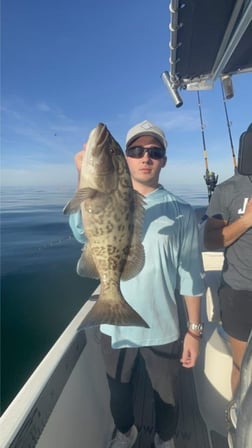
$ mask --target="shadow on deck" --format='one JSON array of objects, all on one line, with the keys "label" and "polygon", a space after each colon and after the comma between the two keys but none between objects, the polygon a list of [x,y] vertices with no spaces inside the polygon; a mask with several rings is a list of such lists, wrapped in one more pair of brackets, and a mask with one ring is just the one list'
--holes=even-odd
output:
[{"label": "shadow on deck", "polygon": [[[175,439],[175,444],[176,448],[228,448],[227,440],[221,435],[214,432],[208,433],[206,425],[201,416],[198,406],[197,397],[195,387],[193,369],[186,369],[182,367],[180,377],[180,397],[179,406],[180,410],[178,426]],[[139,356],[135,371],[134,379],[135,401],[135,421],[139,431],[139,435],[137,441],[133,448],[154,448],[153,440],[155,431],[155,415],[153,394],[150,382],[145,367],[144,360]],[[186,326],[185,315],[183,311],[183,302],[178,294],[177,296],[178,306],[180,310],[181,322],[180,321],[182,335],[184,334]]]},{"label": "shadow on deck", "polygon": [[[178,426],[176,434],[175,443],[176,448],[228,448],[227,442],[225,438],[219,434],[215,433],[211,433],[211,442],[209,441],[207,429],[198,408],[197,399],[194,383],[193,370],[182,368],[180,379],[180,414]],[[153,395],[151,385],[145,369],[144,361],[140,355],[136,366],[134,386],[135,390],[135,421],[139,431],[139,435],[137,441],[133,448],[150,448],[154,447],[153,443],[155,419],[155,415]]]}]

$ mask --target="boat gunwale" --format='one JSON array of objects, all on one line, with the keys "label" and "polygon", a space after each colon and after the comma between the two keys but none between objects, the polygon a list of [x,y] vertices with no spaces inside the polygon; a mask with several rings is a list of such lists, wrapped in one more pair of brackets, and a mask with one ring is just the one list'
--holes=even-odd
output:
[{"label": "boat gunwale", "polygon": [[[87,301],[70,323],[35,370],[10,404],[0,418],[1,437],[0,448],[15,447],[20,447],[20,442],[23,437],[30,437],[35,444],[34,438],[38,440],[63,389],[73,369],[86,345],[85,331],[80,332],[78,329],[83,320],[94,304],[94,302]],[[33,418],[38,419],[35,433],[31,431]],[[45,400],[47,403],[47,411],[45,411]]]}]

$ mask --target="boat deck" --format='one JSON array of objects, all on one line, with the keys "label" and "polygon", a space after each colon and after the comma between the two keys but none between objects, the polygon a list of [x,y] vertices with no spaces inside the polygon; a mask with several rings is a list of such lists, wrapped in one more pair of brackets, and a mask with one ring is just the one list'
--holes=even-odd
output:
[{"label": "boat deck", "polygon": [[[175,443],[176,448],[211,448],[208,435],[207,429],[199,411],[194,383],[193,371],[189,369],[182,369],[180,380],[180,414],[178,426],[176,434]],[[155,415],[151,385],[145,370],[144,361],[139,358],[135,374],[135,413],[136,425],[139,431],[138,438],[133,448],[154,448],[153,444]],[[226,438],[215,432],[211,432],[211,439],[213,448],[228,448]]]},{"label": "boat deck", "polygon": [[[113,432],[113,423],[109,410],[109,395],[99,341],[99,332],[93,327],[84,332],[78,331],[86,315],[93,305],[93,301],[88,301],[76,316],[9,407],[1,417],[2,437],[0,448],[25,448],[29,447],[44,448],[82,448],[86,447],[99,448],[106,448],[109,439]],[[230,374],[230,358],[225,341],[219,332],[215,303],[208,304],[206,299],[203,319],[206,323],[199,360],[195,369],[181,368],[180,383],[180,415],[175,440],[175,448],[228,448],[226,437],[226,426],[224,418],[224,409],[230,398],[230,393],[227,379]],[[143,360],[139,355],[134,376],[134,400],[135,420],[139,433],[134,448],[153,448],[155,414],[152,390]],[[207,282],[213,291],[217,284],[216,277],[220,272],[222,260],[216,253],[202,253],[209,272]],[[177,293],[177,300],[182,318],[180,323],[182,335],[185,333],[186,325],[183,300]],[[211,322],[212,317],[215,321]]]},{"label": "boat deck", "polygon": [[[180,410],[178,426],[175,439],[175,444],[176,448],[228,448],[227,439],[216,432],[208,433],[206,426],[202,418],[199,410],[197,396],[195,388],[193,370],[189,369],[181,368],[180,383],[180,399],[179,406]],[[144,361],[139,355],[134,377],[134,390],[135,402],[134,406],[135,414],[135,421],[139,431],[138,438],[133,448],[154,448],[153,440],[155,431],[154,429],[155,423],[155,415],[153,395],[151,385],[145,369]],[[182,331],[185,330],[185,318],[181,323]],[[178,295],[178,302],[180,309],[183,305]]]}]

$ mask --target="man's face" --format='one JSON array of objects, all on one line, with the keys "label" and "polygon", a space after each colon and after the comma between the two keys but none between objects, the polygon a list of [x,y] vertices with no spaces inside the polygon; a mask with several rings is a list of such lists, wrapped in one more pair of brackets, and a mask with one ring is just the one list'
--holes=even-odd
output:
[{"label": "man's face", "polygon": [[[152,159],[146,151],[141,158],[135,158],[127,156],[127,161],[133,182],[136,183],[156,188],[158,184],[160,171],[165,165],[167,160],[165,156],[160,159]],[[158,140],[151,136],[141,136],[133,141],[129,146],[129,148],[138,146],[142,147],[147,148],[157,147],[162,148],[161,144]]]}]

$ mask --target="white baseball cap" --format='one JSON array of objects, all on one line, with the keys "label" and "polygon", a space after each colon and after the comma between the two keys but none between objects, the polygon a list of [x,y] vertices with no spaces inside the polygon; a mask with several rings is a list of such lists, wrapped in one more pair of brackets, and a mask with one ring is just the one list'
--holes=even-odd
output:
[{"label": "white baseball cap", "polygon": [[156,138],[162,145],[165,149],[167,147],[167,143],[164,132],[157,126],[151,122],[147,120],[144,120],[144,121],[132,127],[128,132],[126,136],[126,147],[128,147],[132,141],[141,136],[148,135],[150,135]]}]

